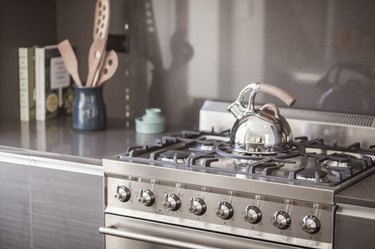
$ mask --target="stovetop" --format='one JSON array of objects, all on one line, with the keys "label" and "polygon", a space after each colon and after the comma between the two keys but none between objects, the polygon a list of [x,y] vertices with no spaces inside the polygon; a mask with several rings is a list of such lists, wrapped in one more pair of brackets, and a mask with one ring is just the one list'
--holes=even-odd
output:
[{"label": "stovetop", "polygon": [[277,153],[273,152],[246,154],[232,151],[229,145],[229,135],[228,131],[222,133],[191,131],[183,131],[183,132],[162,137],[153,143],[137,146],[130,146],[127,151],[118,155],[118,159],[122,161],[162,167],[179,169],[189,171],[195,171],[255,180],[276,182],[286,184],[314,187],[321,187],[332,188],[353,178],[357,175],[374,167],[375,151],[375,146],[363,147],[358,143],[347,146],[342,146],[336,143],[326,144],[322,138],[310,139],[306,137],[298,137],[294,139],[292,149],[288,151]]}]

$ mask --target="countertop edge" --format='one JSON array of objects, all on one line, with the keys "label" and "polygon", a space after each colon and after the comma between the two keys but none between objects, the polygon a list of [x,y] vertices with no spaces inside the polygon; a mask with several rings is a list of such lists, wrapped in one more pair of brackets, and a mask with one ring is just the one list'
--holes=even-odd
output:
[{"label": "countertop edge", "polygon": [[0,161],[5,162],[19,164],[29,166],[33,166],[66,171],[96,175],[103,175],[102,166],[102,160],[78,156],[67,155],[48,152],[44,152],[20,148],[4,146],[0,145]]}]

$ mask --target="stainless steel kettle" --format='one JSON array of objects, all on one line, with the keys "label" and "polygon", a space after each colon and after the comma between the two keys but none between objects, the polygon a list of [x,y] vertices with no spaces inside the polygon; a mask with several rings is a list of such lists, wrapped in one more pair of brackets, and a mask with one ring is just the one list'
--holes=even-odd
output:
[{"label": "stainless steel kettle", "polygon": [[[272,153],[285,151],[291,148],[291,142],[293,139],[292,133],[289,125],[285,118],[281,115],[277,106],[269,103],[264,105],[258,109],[255,109],[254,104],[255,95],[259,92],[264,92],[279,98],[288,105],[292,105],[295,101],[295,98],[283,90],[275,86],[264,83],[251,83],[244,88],[240,93],[236,101],[228,106],[228,110],[236,117],[236,121],[231,130],[230,139],[230,146],[234,151],[242,153]],[[248,103],[245,106],[244,99],[244,95],[251,90]]]}]

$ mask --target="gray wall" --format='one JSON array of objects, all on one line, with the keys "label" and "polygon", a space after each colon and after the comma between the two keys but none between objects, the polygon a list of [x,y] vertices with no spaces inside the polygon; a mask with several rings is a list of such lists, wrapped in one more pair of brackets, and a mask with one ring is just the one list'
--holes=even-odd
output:
[{"label": "gray wall", "polygon": [[18,46],[31,46],[37,44],[51,44],[55,42],[56,38],[56,22],[55,1],[47,0],[38,0],[34,1],[20,0],[3,0],[0,4],[0,121],[3,122],[10,119],[19,119],[19,94],[18,71]]},{"label": "gray wall", "polygon": [[[261,0],[111,0],[112,10],[110,33],[128,35],[130,39],[130,54],[120,53],[119,69],[114,78],[105,85],[104,92],[109,116],[122,118],[125,124],[132,125],[135,117],[142,115],[146,107],[161,107],[170,124],[184,124],[192,128],[197,126],[199,108],[205,99],[233,101],[245,84],[256,81],[264,81],[283,87],[297,98],[295,107],[367,114],[374,115],[375,89],[374,85],[375,55],[375,17],[373,13],[375,2],[370,0],[285,0],[281,1]],[[80,68],[81,77],[85,78],[87,73],[87,54],[90,45],[95,1],[90,0],[23,1],[6,1],[7,7],[1,9],[0,48],[4,56],[0,57],[1,120],[18,117],[18,88],[16,47],[22,44],[32,44],[41,41],[60,41],[68,37],[76,47]],[[260,95],[256,102],[272,102],[283,105],[272,97]],[[30,10],[41,8],[49,10],[34,12]],[[9,30],[9,23],[16,28]],[[124,28],[126,23],[130,29]]]}]

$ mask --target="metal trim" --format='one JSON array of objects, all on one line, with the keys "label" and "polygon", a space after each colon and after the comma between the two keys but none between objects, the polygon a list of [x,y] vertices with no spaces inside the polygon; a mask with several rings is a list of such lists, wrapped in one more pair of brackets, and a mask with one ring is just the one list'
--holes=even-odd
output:
[{"label": "metal trim", "polygon": [[28,166],[32,166],[65,171],[79,173],[88,174],[92,175],[103,176],[102,167],[94,165],[82,163],[72,162],[63,160],[53,159],[35,156],[29,155],[23,155],[11,153],[4,152],[0,152],[0,161],[10,163],[23,165]]},{"label": "metal trim", "polygon": [[338,203],[339,207],[337,211],[337,215],[341,215],[355,217],[366,219],[368,219],[375,220],[375,209],[371,208],[355,206],[346,204],[339,204]]}]

